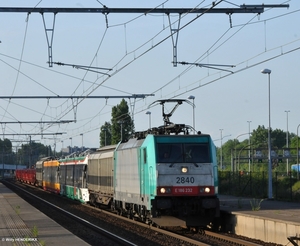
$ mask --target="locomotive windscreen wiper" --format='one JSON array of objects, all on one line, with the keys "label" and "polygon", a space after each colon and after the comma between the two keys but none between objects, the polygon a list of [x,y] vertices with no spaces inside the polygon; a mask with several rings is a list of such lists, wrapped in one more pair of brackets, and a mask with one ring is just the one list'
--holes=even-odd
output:
[{"label": "locomotive windscreen wiper", "polygon": [[[182,152],[175,160],[174,162],[169,165],[169,167],[173,167],[174,164],[178,162],[177,161],[183,156]],[[183,163],[183,160],[182,161]],[[179,161],[179,163],[180,163],[180,162]]]}]

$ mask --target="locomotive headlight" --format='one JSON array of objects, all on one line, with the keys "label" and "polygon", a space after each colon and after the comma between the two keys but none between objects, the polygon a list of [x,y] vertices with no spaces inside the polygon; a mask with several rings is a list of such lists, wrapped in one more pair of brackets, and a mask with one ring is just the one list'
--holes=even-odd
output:
[{"label": "locomotive headlight", "polygon": [[207,187],[200,187],[200,191],[199,189],[200,193],[210,193],[211,192],[211,188]]},{"label": "locomotive headlight", "polygon": [[159,193],[162,194],[171,194],[172,193],[172,189],[169,187],[163,187],[159,188]]},{"label": "locomotive headlight", "polygon": [[181,173],[187,173],[188,172],[188,168],[186,167],[182,167],[181,171],[183,172]]},{"label": "locomotive headlight", "polygon": [[210,192],[210,188],[208,187],[206,187],[204,191],[207,193],[209,193]]}]

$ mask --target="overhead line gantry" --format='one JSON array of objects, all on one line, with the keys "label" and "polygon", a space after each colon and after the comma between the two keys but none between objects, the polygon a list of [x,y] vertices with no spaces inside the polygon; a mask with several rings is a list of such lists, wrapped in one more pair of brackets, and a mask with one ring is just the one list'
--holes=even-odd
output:
[{"label": "overhead line gantry", "polygon": [[228,14],[239,13],[263,13],[265,8],[276,8],[289,7],[289,4],[270,4],[252,5],[248,5],[244,4],[237,8],[110,8],[106,7],[100,8],[75,8],[37,7],[32,8],[30,7],[0,7],[0,12],[14,12],[18,13],[22,12],[29,13],[41,13],[41,14],[49,12],[54,14],[61,13],[100,13],[104,14],[117,13],[141,13],[145,14],[160,13],[167,14],[176,13],[180,14],[187,13],[193,13],[197,14],[204,13],[224,13]]},{"label": "overhead line gantry", "polygon": [[[139,98],[144,99],[148,96],[153,96],[156,94],[131,94],[133,95],[121,96],[62,96],[58,95],[54,96],[0,96],[0,99],[10,99],[8,100],[15,99],[63,99],[71,99],[74,107],[74,118],[73,122],[76,122],[76,109],[77,105],[74,105],[74,104],[73,100],[84,99],[98,99],[100,98],[108,100],[110,98],[127,98],[136,100],[137,99]],[[132,103],[130,103],[130,105],[132,113],[132,118],[133,120],[134,111],[135,101]],[[62,121],[55,121],[51,123],[68,123],[70,122]],[[38,123],[46,123],[44,122],[35,122]],[[16,123],[21,123],[17,121],[16,121]]]},{"label": "overhead line gantry", "polygon": [[10,133],[6,134],[8,133],[0,134],[0,135],[7,136],[29,136],[44,135],[59,135],[66,134],[66,132],[57,132],[55,133],[26,133],[28,134],[24,133]]},{"label": "overhead line gantry", "polygon": [[0,124],[54,124],[52,123],[62,124],[74,122],[74,120],[61,120],[59,121],[5,121],[7,122],[3,121],[0,121]]},{"label": "overhead line gantry", "polygon": [[0,96],[0,99],[96,99],[103,98],[101,99],[118,98],[133,98],[135,99],[140,98],[144,99],[147,96],[154,96],[154,94],[131,94],[133,95],[121,96],[59,96],[61,95],[53,96]]},{"label": "overhead line gantry", "polygon": [[[57,13],[96,13],[104,14],[106,19],[106,23],[108,23],[107,15],[115,13],[118,14],[122,13],[125,14],[131,14],[135,13],[140,14],[164,14],[168,15],[173,46],[173,66],[176,67],[177,65],[177,48],[178,36],[180,28],[180,20],[182,14],[198,14],[202,15],[207,13],[214,14],[219,14],[221,13],[229,15],[230,24],[231,26],[231,15],[237,13],[246,13],[259,14],[263,13],[265,8],[288,8],[290,4],[271,4],[251,5],[243,4],[238,7],[234,8],[216,8],[217,5],[223,1],[219,1],[217,2],[213,2],[210,8],[110,8],[105,6],[101,8],[64,8],[42,7],[0,7],[0,12],[29,13],[27,14],[35,13],[39,13],[42,15],[48,46],[48,59],[49,67],[53,67],[52,45],[53,39],[53,35],[55,23],[55,17]],[[53,20],[52,27],[48,28],[46,27],[46,23],[44,17],[44,13],[53,13]],[[170,16],[171,12],[179,15],[178,24],[177,28],[171,28],[171,23]]]}]

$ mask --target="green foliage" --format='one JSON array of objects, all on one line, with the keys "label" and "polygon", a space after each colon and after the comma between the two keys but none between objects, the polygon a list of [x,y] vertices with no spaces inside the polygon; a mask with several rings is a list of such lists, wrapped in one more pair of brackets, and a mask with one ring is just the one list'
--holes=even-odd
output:
[{"label": "green foliage", "polygon": [[15,211],[19,216],[20,212],[20,206],[18,204],[15,208]]},{"label": "green foliage", "polygon": [[[290,147],[295,149],[291,151],[291,155],[292,154],[296,155],[297,151],[296,149],[298,148],[296,147],[300,145],[300,138],[295,135],[294,137],[288,139],[292,140],[291,141],[291,142],[289,146]],[[294,162],[297,163],[297,161]]]},{"label": "green foliage", "polygon": [[30,166],[34,165],[37,161],[43,157],[54,155],[53,154],[51,147],[52,146],[46,146],[40,143],[38,143],[31,141],[33,142],[31,142],[27,144],[22,144],[21,148],[18,151],[18,156],[19,158],[18,163],[24,164],[30,167]]},{"label": "green foliage", "polygon": [[38,230],[37,226],[34,226],[32,229],[32,231],[33,237],[37,238],[38,236]]},{"label": "green foliage", "polygon": [[[225,195],[231,195],[239,197],[255,197],[258,199],[263,199],[267,197],[268,187],[268,171],[246,172],[241,172],[219,171],[219,193]],[[291,176],[292,175],[287,176],[285,171],[284,173],[277,172],[273,172],[272,177],[273,194],[274,198],[278,200],[291,201],[300,201],[300,182],[296,178]]]},{"label": "green foliage", "polygon": [[8,139],[1,140],[0,138],[0,147],[1,161],[3,161],[5,163],[10,164],[14,163],[14,156],[15,156],[12,150],[12,144],[10,140]]},{"label": "green foliage", "polygon": [[[252,132],[251,139],[250,137],[252,144],[253,142],[253,148],[266,148],[267,146],[268,132],[268,128],[267,130],[264,126],[260,126],[260,124],[256,130],[254,129]],[[271,134],[271,138],[272,140],[272,136]]]},{"label": "green foliage", "polygon": [[31,141],[26,144],[22,144],[21,148],[18,149],[17,153],[13,152],[12,145],[11,141],[8,139],[1,140],[0,138],[0,152],[1,160],[6,164],[18,164],[27,165],[28,167],[34,165],[37,161],[38,160],[43,157],[53,155],[52,151],[51,146],[46,146],[40,143],[35,143],[37,142]]},{"label": "green foliage", "polygon": [[297,181],[292,187],[292,191],[298,193],[300,193],[300,181]]},{"label": "green foliage", "polygon": [[[105,122],[105,124],[101,126],[100,131],[100,146],[103,146],[112,144],[116,144],[121,141],[121,137],[124,140],[129,139],[129,138],[134,132],[134,124],[132,119],[129,113],[129,108],[127,103],[123,98],[120,103],[116,107],[115,105],[112,109],[111,117],[112,115],[111,123],[109,122]],[[106,145],[105,143],[106,140]]]},{"label": "green foliage", "polygon": [[253,198],[251,202],[250,200],[250,206],[251,204],[252,211],[259,211],[261,207],[262,206],[260,206],[262,202],[264,199],[259,200],[254,198]]},{"label": "green foliage", "polygon": [[105,122],[105,124],[101,126],[100,131],[100,146],[103,147],[101,146],[111,145],[111,143],[112,139],[111,141],[112,136],[111,131],[112,131],[111,128],[111,124],[109,122]]},{"label": "green foliage", "polygon": [[275,130],[271,132],[271,138],[272,146],[276,148],[282,148],[286,146],[286,132],[280,129],[275,129]]},{"label": "green foliage", "polygon": [[127,103],[123,98],[121,102],[121,103],[116,106],[112,108],[112,121],[111,119],[112,125],[112,144],[117,144],[121,139],[124,140],[128,139],[131,134],[133,133],[134,129],[133,122],[130,116],[129,112],[129,108]]},{"label": "green foliage", "polygon": [[[218,165],[220,168],[221,158],[222,155],[222,169],[224,171],[238,171],[242,170],[253,171],[268,171],[268,129],[260,125],[251,132],[250,142],[249,146],[249,137],[248,133],[241,134],[234,139],[230,139],[226,142],[222,144],[222,154],[221,153],[221,147],[217,148]],[[284,157],[284,149],[286,146],[286,131],[279,129],[271,130],[271,143],[272,149],[279,155],[272,159],[272,170],[278,172],[286,172],[286,160]],[[300,162],[297,158],[297,147],[300,143],[299,138],[293,133],[289,133],[289,145],[291,157],[289,159],[289,164]],[[239,137],[243,136],[244,134],[247,138],[242,141],[239,141]],[[250,170],[249,167],[249,153],[250,155]],[[261,154],[262,158],[258,158],[259,154]]]}]

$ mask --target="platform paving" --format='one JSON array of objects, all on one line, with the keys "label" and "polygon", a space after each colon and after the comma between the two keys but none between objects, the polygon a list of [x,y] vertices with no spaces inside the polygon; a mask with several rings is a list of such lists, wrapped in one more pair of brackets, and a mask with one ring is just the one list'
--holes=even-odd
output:
[{"label": "platform paving", "polygon": [[[229,231],[231,231],[236,234],[258,239],[267,242],[271,242],[283,245],[290,244],[289,237],[300,238],[300,202],[286,202],[269,199],[256,199],[223,195],[219,195],[221,211],[228,215],[225,227]],[[300,241],[296,242],[300,245]]]},{"label": "platform paving", "polygon": [[0,246],[13,245],[43,245],[47,246],[52,245],[89,245],[58,224],[50,218],[29,204],[1,183],[0,184]]}]

